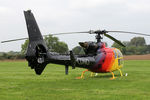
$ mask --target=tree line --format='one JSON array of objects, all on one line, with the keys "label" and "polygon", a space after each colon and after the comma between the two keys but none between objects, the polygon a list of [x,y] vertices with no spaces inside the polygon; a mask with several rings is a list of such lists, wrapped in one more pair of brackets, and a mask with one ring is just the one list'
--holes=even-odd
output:
[{"label": "tree line", "polygon": [[129,41],[124,41],[121,43],[125,44],[126,47],[123,47],[117,44],[118,43],[113,43],[112,47],[114,47],[120,49],[121,52],[125,55],[138,55],[149,54],[150,52],[150,45],[147,45],[145,41],[144,37],[135,37],[133,38]]},{"label": "tree line", "polygon": [[[133,38],[129,41],[125,41],[121,42],[127,47],[123,47],[118,44],[115,42],[113,43],[111,47],[113,48],[117,48],[120,49],[121,52],[125,55],[137,55],[150,54],[150,45],[147,45],[145,41],[144,37],[135,37]],[[78,46],[77,45],[74,49],[73,47],[73,52],[76,54],[84,54],[84,51],[82,47]]]},{"label": "tree line", "polygon": [[[144,37],[135,37],[133,38],[129,41],[125,41],[121,42],[127,47],[123,47],[114,42],[112,46],[110,47],[114,47],[120,49],[121,52],[125,55],[135,55],[150,54],[150,45],[147,45],[145,41]],[[44,39],[49,50],[49,51],[54,52],[66,54],[69,51],[68,46],[65,42],[60,41],[58,38],[51,35],[44,37]],[[9,51],[11,52],[0,52],[0,60],[5,59],[24,59],[25,57],[25,55],[24,55],[26,51],[29,41],[30,40],[26,40],[24,44],[22,44],[21,49],[21,51],[19,52]],[[72,49],[75,55],[76,54],[85,54],[83,48],[79,46],[77,46]]]},{"label": "tree line", "polygon": [[[44,37],[44,39],[49,50],[49,51],[54,52],[63,53],[64,54],[68,52],[69,51],[68,46],[65,42],[60,41],[58,38],[51,35]],[[11,52],[0,52],[0,60],[7,59],[24,59],[25,57],[25,53],[27,49],[29,42],[29,40],[27,40],[24,42],[25,43],[21,45],[21,51],[19,52],[9,51]]]},{"label": "tree line", "polygon": [[0,60],[10,59],[10,60],[14,59],[12,60],[17,59],[24,59],[25,58],[24,54],[20,54],[22,53],[20,52],[8,51],[10,52],[0,52]]}]

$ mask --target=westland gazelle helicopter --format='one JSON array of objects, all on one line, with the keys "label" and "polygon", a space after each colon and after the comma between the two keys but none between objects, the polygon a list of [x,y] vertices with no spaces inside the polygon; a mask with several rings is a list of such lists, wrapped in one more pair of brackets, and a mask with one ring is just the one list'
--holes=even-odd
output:
[{"label": "westland gazelle helicopter", "polygon": [[[74,55],[72,51],[70,51],[70,54],[65,54],[67,55],[55,53],[53,52],[49,52],[44,40],[43,41],[43,36],[42,36],[35,19],[31,10],[26,10],[28,11],[24,11],[24,12],[29,39],[29,42],[28,47],[26,52],[25,57],[28,62],[28,65],[32,68],[30,69],[34,69],[37,75],[41,75],[47,64],[51,63],[63,65],[65,66],[65,73],[68,74],[69,65],[70,67],[71,65],[74,70],[76,67],[88,69],[84,71],[83,71],[80,78],[83,78],[86,71],[89,71],[97,73],[105,73],[110,72],[112,75],[112,79],[116,79],[115,78],[113,71],[119,70],[121,77],[122,75],[122,73],[120,69],[123,67],[123,56],[119,49],[115,48],[111,48],[105,47],[105,43],[101,42],[102,36],[103,35],[109,38],[117,43],[122,46],[125,47],[125,45],[123,44],[118,40],[108,34],[108,33],[112,32],[123,33],[127,33],[141,35],[150,36],[150,35],[146,34],[132,32],[120,31],[115,31],[97,30],[95,31],[93,30],[81,32],[75,32],[63,33],[51,34],[54,35],[73,34],[79,33],[83,33],[96,34],[96,36],[97,42],[79,42],[80,46],[84,48],[85,55]],[[19,39],[16,39],[12,40],[2,41],[2,43],[7,42],[16,41],[21,40],[28,39],[28,38],[23,38]]]}]

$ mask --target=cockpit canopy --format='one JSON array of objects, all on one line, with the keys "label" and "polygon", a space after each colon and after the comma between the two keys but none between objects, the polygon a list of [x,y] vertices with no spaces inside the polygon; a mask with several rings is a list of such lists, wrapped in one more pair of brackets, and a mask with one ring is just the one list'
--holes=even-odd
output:
[{"label": "cockpit canopy", "polygon": [[118,58],[124,57],[123,56],[120,50],[118,49],[116,49],[116,50],[118,54]]},{"label": "cockpit canopy", "polygon": [[118,65],[120,65],[118,66],[123,65],[123,56],[119,49],[113,48],[114,55],[116,60],[118,60]]}]

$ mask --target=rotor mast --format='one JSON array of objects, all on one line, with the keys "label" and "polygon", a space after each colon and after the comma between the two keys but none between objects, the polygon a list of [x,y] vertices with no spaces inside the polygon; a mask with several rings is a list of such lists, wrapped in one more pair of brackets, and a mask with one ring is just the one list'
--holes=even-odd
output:
[{"label": "rotor mast", "polygon": [[96,34],[97,43],[101,42],[101,39],[103,39],[102,35],[107,32],[104,30],[100,31],[102,30],[98,30],[93,33],[97,33]]},{"label": "rotor mast", "polygon": [[97,43],[101,42],[101,39],[103,39],[100,33],[99,33],[96,35]]}]

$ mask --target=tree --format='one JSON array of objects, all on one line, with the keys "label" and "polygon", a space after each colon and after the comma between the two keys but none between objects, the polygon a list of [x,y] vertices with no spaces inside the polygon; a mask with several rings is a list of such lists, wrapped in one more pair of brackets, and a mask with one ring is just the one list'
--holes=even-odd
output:
[{"label": "tree", "polygon": [[135,38],[131,39],[130,44],[131,45],[138,47],[136,46],[142,46],[146,45],[146,43],[144,37],[133,37]]},{"label": "tree", "polygon": [[122,43],[127,47],[128,46],[130,46],[130,41],[123,41]]},{"label": "tree", "polygon": [[55,52],[62,53],[67,53],[68,51],[68,47],[66,43],[64,42],[57,42],[54,46],[53,48],[52,46],[52,50]]},{"label": "tree", "polygon": [[21,45],[22,50],[21,48],[21,54],[25,54],[25,53],[27,49],[28,43],[29,45],[29,40],[26,40],[24,44]]},{"label": "tree", "polygon": [[126,49],[125,55],[126,54],[127,55],[131,55],[136,54],[136,47],[134,46],[129,46],[125,47]]},{"label": "tree", "polygon": [[77,46],[72,49],[72,50],[74,54],[82,54],[80,55],[84,54],[85,54],[85,53],[82,47],[81,46]]},{"label": "tree", "polygon": [[146,54],[146,48],[148,47],[144,46],[139,46],[137,47],[136,48],[136,54],[140,55],[141,54]]},{"label": "tree", "polygon": [[49,50],[53,52],[64,53],[68,52],[68,45],[64,42],[58,41],[60,40],[56,37],[54,37],[51,35],[47,36],[46,35],[45,40],[46,44]]},{"label": "tree", "polygon": [[[68,52],[68,45],[64,42],[58,41],[60,40],[56,37],[54,37],[51,35],[47,36],[46,35],[45,39],[44,39],[49,50],[53,52],[64,53]],[[22,47],[21,53],[24,54],[27,48],[29,41],[30,40],[26,40],[24,44],[22,44],[21,49]]]},{"label": "tree", "polygon": [[142,37],[135,37],[131,39],[130,42],[128,41],[121,42],[127,47],[124,48],[116,43],[113,43],[112,47],[114,47],[120,49],[122,53],[126,55],[139,54],[146,54],[150,52],[150,47],[147,45],[146,44],[145,39]]},{"label": "tree", "polygon": [[150,45],[147,45],[146,48],[146,53],[150,53]]}]

